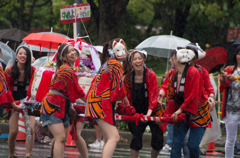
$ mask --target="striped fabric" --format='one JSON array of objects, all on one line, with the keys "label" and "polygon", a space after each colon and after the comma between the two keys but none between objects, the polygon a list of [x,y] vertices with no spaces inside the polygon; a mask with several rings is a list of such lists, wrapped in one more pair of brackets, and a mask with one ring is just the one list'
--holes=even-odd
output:
[{"label": "striped fabric", "polygon": [[103,65],[101,72],[100,73],[93,82],[89,90],[88,98],[87,101],[86,116],[92,117],[95,118],[104,118],[105,121],[114,124],[115,120],[114,115],[114,109],[115,107],[111,104],[115,101],[123,99],[126,95],[125,94],[123,85],[122,81],[123,75],[123,69],[121,64],[118,60],[111,58]]}]

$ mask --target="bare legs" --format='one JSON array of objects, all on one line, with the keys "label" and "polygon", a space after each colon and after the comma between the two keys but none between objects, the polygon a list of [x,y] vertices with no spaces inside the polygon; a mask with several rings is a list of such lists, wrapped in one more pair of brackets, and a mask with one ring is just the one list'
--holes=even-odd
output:
[{"label": "bare legs", "polygon": [[[12,156],[14,155],[15,149],[16,140],[18,132],[18,127],[19,113],[17,113],[12,110],[12,112],[9,121],[9,134],[8,143],[9,151],[9,155]],[[29,116],[30,125],[31,129],[31,138],[28,142],[28,140],[26,140],[25,148],[26,146],[26,157],[30,158],[31,157],[31,153],[33,148],[35,135],[34,127],[35,123],[35,116]]]},{"label": "bare legs", "polygon": [[26,157],[29,158],[31,157],[32,150],[34,145],[35,135],[34,124],[35,126],[35,116],[29,116],[30,125],[31,129],[31,139],[29,140],[26,139],[25,148],[26,146]]},{"label": "bare legs", "polygon": [[9,151],[9,155],[12,156],[14,155],[15,149],[16,138],[18,133],[18,125],[19,113],[17,113],[13,112],[13,109],[9,120],[9,132],[8,143]]},{"label": "bare legs", "polygon": [[53,157],[56,158],[64,158],[64,149],[66,137],[67,137],[68,127],[64,127],[63,123],[59,123],[57,124],[52,124],[48,126],[49,129],[52,134],[53,134],[54,138],[53,153]]},{"label": "bare legs", "polygon": [[86,123],[81,122],[77,122],[77,136],[78,140],[75,140],[76,146],[78,150],[82,156],[84,158],[88,158],[88,153],[87,146],[85,141],[81,136],[81,132],[85,124]]},{"label": "bare legs", "polygon": [[117,129],[116,126],[113,125],[106,122],[102,119],[101,119],[97,121],[98,125],[99,125],[100,129],[102,132],[106,142],[105,143],[105,144],[102,151],[102,158],[112,158],[112,156],[116,147],[117,144],[120,139],[120,137]]}]

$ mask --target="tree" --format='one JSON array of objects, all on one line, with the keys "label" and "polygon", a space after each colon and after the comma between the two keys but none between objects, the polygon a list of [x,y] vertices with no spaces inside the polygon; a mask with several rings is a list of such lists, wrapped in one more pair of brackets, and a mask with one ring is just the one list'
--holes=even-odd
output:
[{"label": "tree", "polygon": [[103,44],[107,41],[109,41],[113,39],[114,38],[118,37],[119,23],[123,16],[126,12],[126,8],[128,4],[129,0],[120,0],[122,1],[116,0],[99,0],[98,3],[99,4],[97,8],[96,6],[97,6],[92,0],[88,0],[89,4],[90,3],[93,14],[96,19],[96,22],[98,22],[97,27],[98,36],[97,43],[99,44]]}]

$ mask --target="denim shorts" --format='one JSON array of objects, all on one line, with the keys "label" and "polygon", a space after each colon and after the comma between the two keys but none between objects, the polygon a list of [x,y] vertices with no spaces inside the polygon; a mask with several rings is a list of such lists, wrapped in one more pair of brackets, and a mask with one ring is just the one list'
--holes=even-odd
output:
[{"label": "denim shorts", "polygon": [[69,122],[69,115],[65,115],[65,118],[62,119],[62,118],[57,117],[49,115],[46,115],[41,113],[41,118],[43,123],[42,124],[43,127],[53,124],[63,123],[64,127],[69,127],[70,123]]}]

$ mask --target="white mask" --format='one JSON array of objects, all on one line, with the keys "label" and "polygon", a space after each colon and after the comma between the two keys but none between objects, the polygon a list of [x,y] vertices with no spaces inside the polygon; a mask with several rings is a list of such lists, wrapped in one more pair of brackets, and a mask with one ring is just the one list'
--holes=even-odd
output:
[{"label": "white mask", "polygon": [[113,41],[113,46],[112,44],[113,51],[115,55],[118,60],[120,59],[124,59],[126,56],[126,48],[123,40],[121,39],[119,42]]}]

